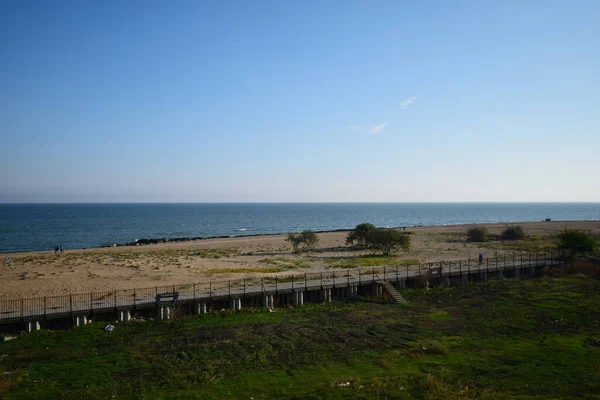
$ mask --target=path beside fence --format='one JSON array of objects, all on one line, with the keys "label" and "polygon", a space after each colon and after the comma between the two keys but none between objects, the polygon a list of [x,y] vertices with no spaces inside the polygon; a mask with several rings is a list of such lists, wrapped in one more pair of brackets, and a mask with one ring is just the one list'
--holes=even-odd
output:
[{"label": "path beside fence", "polygon": [[300,291],[304,291],[338,287],[361,286],[383,281],[398,281],[402,279],[451,277],[478,272],[491,272],[546,265],[555,265],[559,263],[551,253],[525,255],[487,259],[481,264],[474,260],[436,262],[410,266],[386,266],[370,268],[337,269],[324,272],[286,275],[211,282],[204,282],[121,290],[101,291],[9,300],[0,300],[0,323],[8,322],[25,318],[45,318],[59,315],[115,309],[151,306],[158,303],[157,294],[177,294],[176,302],[202,301],[251,295]]}]

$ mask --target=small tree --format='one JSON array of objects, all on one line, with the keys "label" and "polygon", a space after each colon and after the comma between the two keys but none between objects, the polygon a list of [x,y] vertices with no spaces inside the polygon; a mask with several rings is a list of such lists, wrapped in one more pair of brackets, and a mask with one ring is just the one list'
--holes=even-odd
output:
[{"label": "small tree", "polygon": [[285,241],[289,241],[292,245],[294,253],[299,253],[307,251],[315,246],[319,240],[317,234],[311,230],[305,230],[298,234],[289,233]]},{"label": "small tree", "polygon": [[361,223],[354,228],[348,235],[346,239],[346,245],[353,246],[368,248],[369,246],[369,233],[377,228],[376,226],[370,223]]},{"label": "small tree", "polygon": [[564,257],[570,260],[574,259],[578,256],[596,252],[598,247],[597,239],[591,234],[581,230],[569,229],[565,227],[563,231],[558,236],[559,241],[557,245],[558,249]]},{"label": "small tree", "polygon": [[392,253],[395,253],[401,249],[407,253],[410,249],[411,239],[409,235],[404,234],[394,229],[385,229],[377,228],[370,231],[368,237],[369,244],[371,248],[381,251],[383,255],[388,255]]},{"label": "small tree", "polygon": [[467,235],[468,241],[477,242],[484,242],[488,241],[488,232],[486,228],[482,227],[474,227],[476,228],[472,228],[467,231]]},{"label": "small tree", "polygon": [[501,236],[502,240],[520,240],[525,238],[526,236],[523,227],[519,225],[515,226],[511,226],[502,231]]}]

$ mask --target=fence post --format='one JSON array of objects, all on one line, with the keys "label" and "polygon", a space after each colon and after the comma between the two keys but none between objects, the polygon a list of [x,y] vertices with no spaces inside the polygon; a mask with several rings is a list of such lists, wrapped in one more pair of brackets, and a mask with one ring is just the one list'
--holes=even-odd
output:
[{"label": "fence post", "polygon": [[[90,296],[89,294],[90,302],[90,311],[94,310],[93,309],[93,293],[94,292],[90,291]],[[44,303],[45,305],[45,301],[44,299]]]},{"label": "fence post", "polygon": [[213,296],[212,287],[212,281],[209,281],[209,296],[211,297]]},{"label": "fence post", "polygon": [[333,270],[333,286],[335,289],[335,270]]},{"label": "fence post", "polygon": [[321,285],[321,290],[323,287],[323,275],[322,271],[320,275]]},{"label": "fence post", "polygon": [[375,277],[374,266],[372,269],[372,281],[375,282]]},{"label": "fence post", "polygon": [[276,274],[275,279],[275,287],[277,293],[278,290],[278,277]]},{"label": "fence post", "polygon": [[73,307],[72,294],[70,294],[69,297],[69,312],[72,313],[73,311]]},{"label": "fence post", "polygon": [[468,270],[468,274],[470,274],[470,258],[468,258],[467,263]]},{"label": "fence post", "polygon": [[244,291],[244,296],[246,293],[246,278],[243,279]]},{"label": "fence post", "polygon": [[265,290],[264,289],[264,278],[261,277],[261,291],[263,294]]},{"label": "fence post", "polygon": [[349,288],[350,284],[350,271],[348,267],[347,272],[347,285]]},{"label": "fence post", "polygon": [[486,272],[490,273],[489,272],[489,257],[487,257],[486,260]]},{"label": "fence post", "polygon": [[46,316],[47,310],[47,300],[45,295],[43,300],[44,310],[44,317]]},{"label": "fence post", "polygon": [[307,275],[305,272],[304,276],[305,290],[307,290]]},{"label": "fence post", "polygon": [[499,268],[498,267],[498,255],[496,252],[496,260],[495,262],[496,266],[495,264],[496,268],[496,270],[497,272]]},{"label": "fence post", "polygon": [[292,273],[291,278],[291,282],[292,292],[294,288],[294,277]]},{"label": "fence post", "polygon": [[196,285],[197,284],[193,283],[193,297],[195,300],[196,296]]},{"label": "fence post", "polygon": [[462,260],[459,260],[459,274],[462,278]]},{"label": "fence post", "polygon": [[359,286],[361,285],[361,268],[359,265],[358,270]]},{"label": "fence post", "polygon": [[133,297],[133,301],[135,307],[136,304],[137,297],[136,294],[136,290],[134,287],[133,292],[134,290]]},{"label": "fence post", "polygon": [[117,298],[117,290],[114,290],[114,308],[117,308],[117,303],[118,305]]},{"label": "fence post", "polygon": [[384,270],[383,279],[384,281],[387,280],[386,273],[386,268],[384,265]]},{"label": "fence post", "polygon": [[228,288],[229,296],[231,296],[231,280],[229,280],[228,283]]}]

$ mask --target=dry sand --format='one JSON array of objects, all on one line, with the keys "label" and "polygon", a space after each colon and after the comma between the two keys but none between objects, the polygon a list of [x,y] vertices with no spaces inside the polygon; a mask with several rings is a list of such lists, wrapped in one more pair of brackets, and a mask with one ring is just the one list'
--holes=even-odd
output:
[{"label": "dry sand", "polygon": [[[16,271],[0,263],[0,299],[44,296],[101,290],[126,289],[243,278],[315,272],[337,267],[343,262],[354,259],[359,263],[368,252],[349,249],[344,244],[347,232],[319,233],[319,244],[315,250],[303,255],[295,255],[282,235],[217,239],[139,246],[73,250],[57,255],[52,251],[8,254],[16,263]],[[529,237],[525,241],[511,242],[495,241],[483,244],[470,243],[466,241],[466,230],[475,225],[464,225],[408,228],[412,235],[412,248],[410,253],[398,253],[394,258],[379,260],[387,265],[393,265],[410,259],[410,263],[475,259],[481,251],[488,257],[525,251],[543,251],[554,247],[554,240],[551,236],[566,227],[587,230],[600,235],[600,221],[555,221],[521,223]],[[501,232],[508,224],[485,224],[492,234]]]}]

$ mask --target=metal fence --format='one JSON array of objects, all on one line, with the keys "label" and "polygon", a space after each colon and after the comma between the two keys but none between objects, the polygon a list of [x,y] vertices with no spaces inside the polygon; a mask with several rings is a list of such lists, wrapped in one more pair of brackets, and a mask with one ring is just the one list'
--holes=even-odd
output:
[{"label": "metal fence", "polygon": [[9,300],[0,300],[0,323],[21,318],[30,318],[46,316],[142,306],[150,306],[157,303],[157,294],[177,293],[177,301],[202,300],[254,294],[304,290],[328,287],[337,287],[366,284],[386,280],[396,280],[420,277],[453,276],[480,271],[488,272],[546,265],[556,265],[561,264],[552,253],[529,253],[510,256],[499,256],[486,259],[481,263],[476,260],[442,261],[412,265],[391,265],[367,268],[362,267],[347,269],[332,269],[323,272],[266,276],[262,277],[249,277],[236,280],[203,282],[164,286],[106,291],[101,291]]}]

